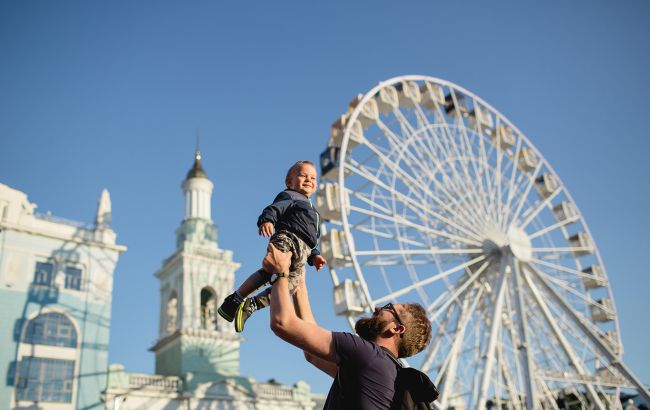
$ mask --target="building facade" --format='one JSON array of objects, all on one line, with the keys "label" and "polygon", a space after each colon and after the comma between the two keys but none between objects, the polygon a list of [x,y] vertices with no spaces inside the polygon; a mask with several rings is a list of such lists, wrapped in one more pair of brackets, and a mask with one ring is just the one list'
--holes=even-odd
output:
[{"label": "building facade", "polygon": [[100,197],[95,224],[89,225],[35,213],[36,205],[28,201],[27,194],[0,183],[0,302],[0,363],[3,379],[0,385],[0,408],[13,409],[69,410],[105,408],[99,398],[106,385],[106,376],[113,281],[113,273],[119,257],[127,248],[116,243],[116,233],[110,228],[111,208],[109,193],[104,189]]},{"label": "building facade", "polygon": [[184,218],[176,233],[176,251],[163,261],[163,266],[155,275],[160,282],[160,307],[158,340],[150,350],[154,352],[156,363],[154,375],[126,373],[122,365],[112,365],[109,370],[108,386],[104,398],[107,408],[115,410],[138,409],[164,410],[219,409],[300,409],[309,410],[320,404],[322,397],[312,395],[308,384],[301,380],[291,387],[275,383],[259,383],[249,377],[241,377],[239,350],[241,339],[235,332],[232,324],[224,321],[217,313],[218,303],[233,290],[235,272],[240,265],[233,261],[232,251],[219,248],[217,230],[211,215],[211,198],[213,186],[201,164],[200,153],[197,149],[194,163],[182,184],[185,205]]}]

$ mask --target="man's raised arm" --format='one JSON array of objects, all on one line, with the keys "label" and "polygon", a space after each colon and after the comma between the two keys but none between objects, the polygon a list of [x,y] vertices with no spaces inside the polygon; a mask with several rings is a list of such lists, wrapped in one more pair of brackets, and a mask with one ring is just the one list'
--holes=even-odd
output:
[{"label": "man's raised arm", "polygon": [[[297,316],[306,322],[312,323],[317,325],[311,309],[306,282],[306,278],[303,274],[303,279],[300,285],[296,290],[293,297],[294,301],[294,305]],[[335,377],[338,367],[336,363],[322,359],[306,351],[303,351],[306,360],[313,365],[330,376]]]},{"label": "man's raised arm", "polygon": [[[326,361],[335,362],[336,358],[333,345],[332,333],[316,324],[300,319],[296,314],[290,296],[288,288],[288,281],[286,277],[279,277],[272,286],[271,300],[270,321],[271,328],[276,335],[282,339],[306,352]],[[268,252],[263,262],[263,266],[268,273],[288,272],[290,263],[290,253],[284,253],[278,250],[273,245],[269,244]]]}]

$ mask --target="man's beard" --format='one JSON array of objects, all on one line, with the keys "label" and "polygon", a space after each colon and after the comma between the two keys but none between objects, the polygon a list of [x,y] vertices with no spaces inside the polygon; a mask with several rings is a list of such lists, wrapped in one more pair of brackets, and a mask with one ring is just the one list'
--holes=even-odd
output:
[{"label": "man's beard", "polygon": [[387,322],[381,320],[380,316],[373,316],[368,318],[362,318],[357,321],[355,325],[355,330],[358,335],[362,338],[368,341],[375,341],[382,332]]}]

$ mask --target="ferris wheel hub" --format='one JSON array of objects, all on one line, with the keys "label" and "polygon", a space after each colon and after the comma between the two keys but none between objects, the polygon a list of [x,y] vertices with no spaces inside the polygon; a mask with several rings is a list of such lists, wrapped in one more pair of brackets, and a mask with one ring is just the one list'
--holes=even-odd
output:
[{"label": "ferris wheel hub", "polygon": [[508,231],[507,238],[508,236],[508,246],[513,255],[519,260],[523,262],[529,262],[532,257],[532,247],[531,240],[522,228],[517,227],[513,226]]}]

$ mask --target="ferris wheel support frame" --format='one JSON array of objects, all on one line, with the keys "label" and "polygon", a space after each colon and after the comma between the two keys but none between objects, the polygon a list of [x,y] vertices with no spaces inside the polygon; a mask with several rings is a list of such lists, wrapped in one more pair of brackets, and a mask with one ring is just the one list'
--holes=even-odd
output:
[{"label": "ferris wheel support frame", "polygon": [[[565,353],[573,365],[580,375],[585,375],[585,367],[583,363],[572,348],[564,336],[561,330],[553,319],[548,307],[541,296],[538,289],[532,282],[525,268],[522,275],[536,302],[542,312],[547,323],[551,328]],[[587,391],[595,405],[602,410],[606,410],[592,384],[586,384]]]},{"label": "ferris wheel support frame", "polygon": [[503,301],[507,287],[508,266],[505,262],[507,256],[503,255],[500,260],[499,274],[500,276],[500,282],[498,286],[498,295],[495,304],[493,313],[489,339],[487,350],[484,354],[485,356],[485,363],[478,398],[476,402],[476,408],[479,409],[483,408],[486,400],[485,396],[488,388],[490,379],[492,375],[492,369],[495,359],[495,351],[498,333],[501,326],[501,315],[503,308]]},{"label": "ferris wheel support frame", "polygon": [[593,331],[590,327],[586,325],[580,317],[576,315],[574,311],[569,307],[564,299],[545,281],[540,273],[532,266],[528,265],[532,273],[539,279],[538,281],[553,298],[563,310],[581,329],[597,347],[601,349],[612,365],[626,378],[633,384],[637,391],[647,403],[650,403],[650,392],[636,377],[618,357]]},{"label": "ferris wheel support frame", "polygon": [[523,301],[523,293],[521,275],[521,270],[518,263],[510,256],[510,261],[516,294],[516,301],[515,299],[516,308],[519,319],[520,332],[522,339],[518,348],[521,353],[525,356],[523,361],[524,365],[524,374],[526,375],[527,403],[527,408],[532,409],[538,401],[537,392],[534,381],[534,364],[529,349],[529,334],[528,323],[526,315],[526,307]]}]

